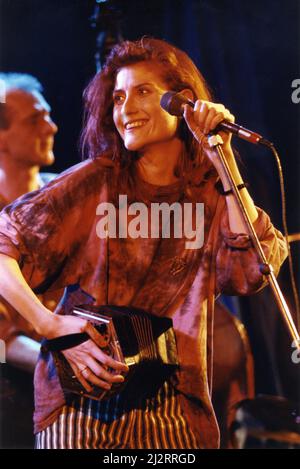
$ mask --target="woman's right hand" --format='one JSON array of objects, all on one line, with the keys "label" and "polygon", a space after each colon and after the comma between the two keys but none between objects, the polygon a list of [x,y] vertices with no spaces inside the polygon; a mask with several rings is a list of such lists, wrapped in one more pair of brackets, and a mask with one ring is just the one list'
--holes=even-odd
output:
[{"label": "woman's right hand", "polygon": [[[69,363],[74,373],[78,380],[88,393],[92,391],[92,386],[96,386],[108,390],[110,389],[113,383],[120,383],[124,381],[122,374],[126,373],[129,369],[127,365],[115,360],[102,351],[103,343],[103,339],[100,333],[86,320],[69,315],[63,316],[57,315],[53,315],[53,321],[51,329],[48,333],[48,338],[53,338],[65,335],[85,332],[91,337],[80,345],[61,351]],[[109,372],[108,367],[118,372],[117,374]]]},{"label": "woman's right hand", "polygon": [[[122,382],[125,379],[120,374],[128,372],[128,367],[122,363],[115,360],[104,353],[101,349],[103,345],[102,337],[92,325],[87,321],[83,319],[68,315],[65,316],[54,314],[42,304],[27,283],[16,260],[7,255],[0,253],[0,285],[1,295],[26,319],[31,323],[38,334],[43,337],[50,339],[65,335],[85,332],[91,338],[82,344],[64,351],[63,353],[73,370],[78,379],[89,393],[92,389],[92,384],[108,390],[112,383]],[[119,373],[118,375],[110,373],[106,368],[111,368]]]}]

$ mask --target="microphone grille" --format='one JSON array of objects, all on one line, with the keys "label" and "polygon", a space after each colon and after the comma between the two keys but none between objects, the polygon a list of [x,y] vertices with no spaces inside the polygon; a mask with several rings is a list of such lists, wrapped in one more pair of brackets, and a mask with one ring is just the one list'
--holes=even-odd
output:
[{"label": "microphone grille", "polygon": [[170,114],[176,116],[181,116],[182,114],[182,105],[186,103],[187,102],[186,98],[181,95],[178,93],[171,91],[164,94],[163,95],[160,102],[161,107]]}]

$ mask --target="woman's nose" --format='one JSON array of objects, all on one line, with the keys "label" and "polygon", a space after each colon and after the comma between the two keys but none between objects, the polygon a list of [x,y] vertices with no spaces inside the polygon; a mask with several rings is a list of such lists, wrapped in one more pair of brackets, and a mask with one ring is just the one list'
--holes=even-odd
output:
[{"label": "woman's nose", "polygon": [[124,101],[123,103],[122,110],[123,115],[126,115],[136,113],[138,110],[136,100],[133,95],[128,95]]}]

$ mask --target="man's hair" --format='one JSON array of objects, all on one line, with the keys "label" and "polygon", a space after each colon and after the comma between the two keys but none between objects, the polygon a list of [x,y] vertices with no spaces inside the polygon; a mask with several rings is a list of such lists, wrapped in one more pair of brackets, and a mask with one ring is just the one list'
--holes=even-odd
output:
[{"label": "man's hair", "polygon": [[[21,73],[0,73],[0,82],[2,90],[4,95],[13,90],[20,90],[28,93],[37,92],[42,92],[43,90],[42,84],[33,76],[29,74]],[[0,129],[7,129],[10,124],[9,113],[5,102],[0,104]]]}]

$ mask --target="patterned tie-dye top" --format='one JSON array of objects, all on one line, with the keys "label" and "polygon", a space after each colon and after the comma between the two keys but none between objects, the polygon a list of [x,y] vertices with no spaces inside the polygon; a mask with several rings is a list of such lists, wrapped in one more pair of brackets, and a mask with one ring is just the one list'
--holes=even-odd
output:
[{"label": "patterned tie-dye top", "polygon": [[[218,429],[210,398],[211,376],[212,325],[215,295],[219,293],[245,295],[253,293],[264,285],[264,279],[261,275],[254,250],[247,235],[232,233],[229,229],[225,198],[216,191],[216,173],[202,172],[198,178],[193,197],[204,204],[204,245],[198,249],[186,249],[185,238],[150,239],[146,238],[100,238],[96,232],[100,217],[97,213],[98,204],[108,201],[109,188],[113,175],[112,163],[106,158],[100,157],[76,165],[38,191],[27,195],[5,208],[0,217],[0,251],[17,260],[27,281],[37,294],[75,284],[79,285],[84,295],[96,304],[133,305],[159,316],[168,316],[172,318],[176,337],[180,367],[176,377],[176,385],[181,397],[184,411],[198,438],[201,447],[216,447],[218,443]],[[35,374],[35,432],[42,430],[55,420],[65,400],[51,356],[44,352],[40,357]],[[283,236],[273,226],[267,214],[258,208],[259,215],[254,225],[266,255],[277,273],[286,255],[286,246]],[[138,180],[146,200],[150,201],[185,202],[187,197],[179,183],[163,187],[154,186]],[[59,307],[59,313],[67,313],[66,302]]]},{"label": "patterned tie-dye top", "polygon": [[[0,339],[4,340],[7,344],[13,337],[20,335],[25,335],[35,340],[40,340],[41,338],[35,331],[32,325],[7,303],[4,299],[0,297]],[[44,295],[40,295],[39,298],[47,308],[53,311],[62,295],[62,290],[58,290],[57,292],[45,293]],[[41,188],[56,177],[56,173],[39,173],[39,184]],[[8,204],[3,195],[0,192],[0,211]]]}]

